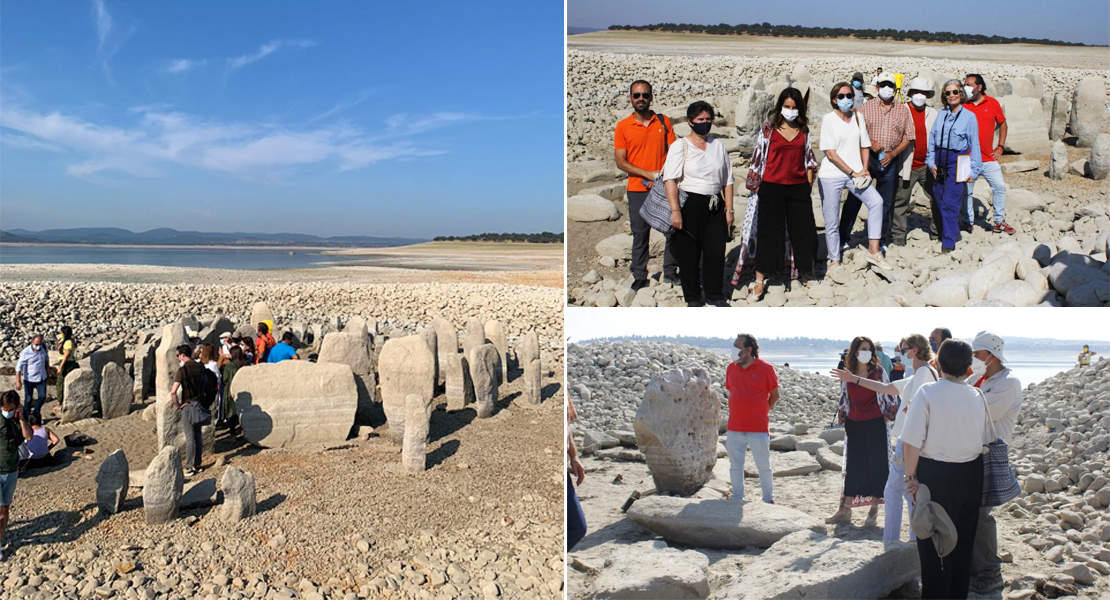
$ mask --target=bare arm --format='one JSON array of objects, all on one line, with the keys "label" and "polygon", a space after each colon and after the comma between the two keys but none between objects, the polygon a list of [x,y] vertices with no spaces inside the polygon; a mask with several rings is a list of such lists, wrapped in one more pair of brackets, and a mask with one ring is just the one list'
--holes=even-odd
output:
[{"label": "bare arm", "polygon": [[730,227],[734,221],[733,202],[734,184],[729,184],[725,186],[723,194],[726,213],[726,222]]},{"label": "bare arm", "polygon": [[23,414],[22,410],[20,410],[19,415],[19,420],[23,436],[24,436],[25,440],[30,440],[33,436],[33,430],[26,419],[26,415]]},{"label": "bare arm", "polygon": [[619,169],[629,174],[643,178],[653,183],[658,173],[639,168],[631,164],[627,159],[627,149],[615,149],[614,154],[616,164]]},{"label": "bare arm", "polygon": [[576,480],[576,485],[581,485],[584,480],[585,474],[584,468],[578,457],[577,452],[570,433],[568,429],[567,440],[567,451],[569,463]]},{"label": "bare arm", "polygon": [[48,438],[48,448],[51,448],[57,445],[61,441],[58,437],[51,429],[47,428]]},{"label": "bare arm", "polygon": [[174,405],[179,407],[182,405],[178,401],[177,393],[180,387],[180,383],[174,382],[170,392],[170,396],[171,400],[174,404]]},{"label": "bare arm", "polygon": [[[903,442],[903,460],[905,468],[905,473],[907,477],[912,476],[916,477],[916,473],[920,454],[920,449],[912,445]],[[918,481],[915,479],[906,483],[906,490],[914,499],[918,486]]]},{"label": "bare arm", "polygon": [[682,219],[681,210],[678,197],[678,185],[676,180],[667,180],[665,183],[666,194],[671,210],[671,224],[677,229],[682,229]]},{"label": "bare arm", "polygon": [[992,153],[996,161],[999,160],[1003,153],[1003,149],[1007,137],[1008,129],[1008,122],[1004,121],[1000,126],[999,140],[996,148],[992,149]]},{"label": "bare arm", "polygon": [[772,410],[780,398],[780,388],[776,388],[770,392],[768,403],[768,408]]},{"label": "bare arm", "polygon": [[899,390],[895,385],[888,383],[885,384],[875,380],[859,377],[847,370],[839,369],[833,369],[830,373],[831,376],[839,381],[847,383],[855,383],[869,390],[890,395],[899,395]]}]

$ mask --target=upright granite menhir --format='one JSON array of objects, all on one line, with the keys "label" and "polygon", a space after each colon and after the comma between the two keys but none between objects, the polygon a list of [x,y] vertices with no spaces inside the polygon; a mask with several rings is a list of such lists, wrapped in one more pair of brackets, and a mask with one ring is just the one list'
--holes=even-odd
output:
[{"label": "upright granite menhir", "polygon": [[645,457],[657,490],[662,493],[673,493],[686,496],[693,494],[710,479],[717,459],[717,447],[720,416],[720,402],[717,392],[713,390],[708,372],[702,368],[686,368],[668,371],[655,375],[644,393],[643,401],[635,417],[634,428],[638,447]]}]

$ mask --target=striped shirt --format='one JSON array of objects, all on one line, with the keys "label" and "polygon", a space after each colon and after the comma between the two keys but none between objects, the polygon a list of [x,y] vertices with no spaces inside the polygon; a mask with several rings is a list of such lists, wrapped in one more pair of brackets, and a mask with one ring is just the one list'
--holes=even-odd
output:
[{"label": "striped shirt", "polygon": [[859,110],[860,115],[865,119],[869,136],[873,144],[877,144],[888,153],[892,152],[902,141],[915,141],[915,130],[908,106],[895,100],[888,105],[880,99],[875,99],[865,103]]}]

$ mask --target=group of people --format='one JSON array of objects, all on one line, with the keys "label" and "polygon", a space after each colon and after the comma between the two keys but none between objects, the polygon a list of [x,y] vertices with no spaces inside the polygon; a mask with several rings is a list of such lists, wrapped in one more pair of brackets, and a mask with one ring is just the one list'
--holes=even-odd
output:
[{"label": "group of people", "polygon": [[[912,192],[919,184],[932,205],[932,237],[941,239],[942,253],[953,251],[961,229],[970,232],[974,222],[973,187],[978,176],[986,179],[993,191],[993,232],[1013,235],[1015,230],[1004,220],[1006,188],[999,163],[1008,131],[1000,103],[985,93],[986,81],[977,73],[944,82],[942,112],[926,104],[935,92],[931,80],[918,76],[907,85],[908,102],[901,102],[895,78],[880,71],[874,80],[875,97],[865,94],[862,73],[832,86],[828,97],[833,110],[822,118],[818,147],[825,155],[819,166],[814,154],[807,115],[807,97],[794,87],[783,89],[759,131],[745,185],[750,193],[740,231],[740,252],[731,280],[735,287],[749,270],[755,273],[747,301],[756,302],[764,295],[766,278],[782,272],[805,283],[814,276],[819,241],[809,195],[816,179],[820,193],[829,269],[839,265],[861,206],[868,206],[866,260],[880,270],[892,268],[885,258],[886,246],[906,244]],[[617,167],[628,174],[627,194],[633,239],[630,267],[634,291],[648,285],[649,224],[639,213],[654,185],[664,185],[674,231],[667,238],[663,259],[663,279],[681,287],[688,306],[724,305],[725,247],[736,221],[733,206],[734,173],[725,145],[710,134],[717,111],[707,102],[696,101],[687,108],[686,119],[692,133],[678,140],[671,119],[652,110],[652,84],[639,79],[629,86],[633,112],[615,126],[614,149]],[[848,199],[841,205],[843,191],[848,190]]]}]

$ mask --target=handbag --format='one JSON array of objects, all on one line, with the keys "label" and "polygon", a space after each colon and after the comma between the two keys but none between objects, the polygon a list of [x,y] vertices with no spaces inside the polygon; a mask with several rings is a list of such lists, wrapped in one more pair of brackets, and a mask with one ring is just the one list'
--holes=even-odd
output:
[{"label": "handbag", "polygon": [[[640,209],[639,214],[649,226],[665,235],[671,235],[675,229],[671,223],[671,209],[662,176],[662,172],[660,172]],[[686,204],[687,193],[678,188],[678,199],[680,208]],[[684,170],[686,158],[686,147],[688,143],[683,137],[683,158],[682,177],[684,177]]]},{"label": "handbag", "polygon": [[980,389],[975,388],[982,398],[985,407],[993,441],[983,446],[983,481],[981,503],[981,507],[991,507],[998,506],[1018,496],[1021,491],[1015,475],[1009,465],[1008,456],[1008,445],[996,435],[984,393]]},{"label": "handbag", "polygon": [[189,417],[190,423],[192,425],[209,425],[211,422],[212,415],[209,409],[204,408],[202,404],[198,401],[193,401],[188,405],[191,409]]}]

